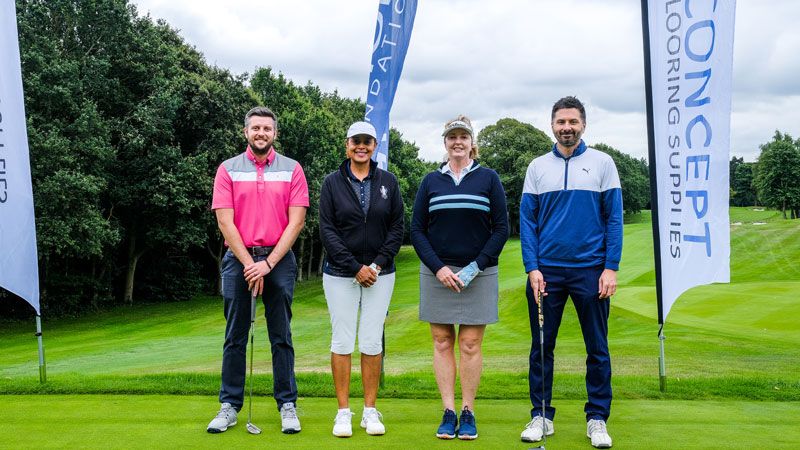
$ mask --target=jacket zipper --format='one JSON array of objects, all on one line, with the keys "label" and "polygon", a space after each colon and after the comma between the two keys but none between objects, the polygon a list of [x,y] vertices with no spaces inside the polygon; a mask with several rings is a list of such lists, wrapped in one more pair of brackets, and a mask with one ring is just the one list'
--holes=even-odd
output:
[{"label": "jacket zipper", "polygon": [[[363,226],[364,236],[363,243],[364,241],[361,258],[362,256],[362,260],[366,254],[367,250],[367,238],[368,234],[367,229],[367,214],[364,213],[360,203],[360,199],[358,197],[355,193],[352,186],[352,182],[346,174],[341,174],[345,179],[347,186],[347,188],[355,202],[357,209],[362,213],[363,217]],[[370,203],[372,202],[372,198],[370,198]]]},{"label": "jacket zipper", "polygon": [[[371,179],[370,190],[370,198],[367,213],[371,208],[376,196],[374,191],[376,186],[378,185],[377,180],[377,169],[373,174],[373,178]],[[364,241],[363,256],[366,256],[367,252],[368,243],[367,241],[368,237],[367,216],[366,212],[364,215]],[[360,207],[360,201],[359,204]],[[362,211],[363,214],[363,208]]]}]

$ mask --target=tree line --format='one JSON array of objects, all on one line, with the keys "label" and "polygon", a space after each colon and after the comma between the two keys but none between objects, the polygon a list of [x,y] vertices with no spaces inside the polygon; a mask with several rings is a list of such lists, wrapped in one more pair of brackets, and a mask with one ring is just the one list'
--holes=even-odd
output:
[{"label": "tree line", "polygon": [[[364,116],[365,102],[325,92],[311,82],[299,86],[268,67],[259,68],[251,75],[234,75],[225,69],[212,66],[167,23],[140,16],[126,0],[17,0],[17,13],[38,240],[42,311],[49,316],[75,314],[119,303],[183,300],[201,292],[218,290],[218,266],[225,248],[210,206],[214,175],[220,162],[244,150],[243,117],[248,108],[261,104],[271,107],[279,116],[277,150],[302,163],[309,186],[310,204],[305,227],[295,246],[301,280],[320,273],[324,252],[318,233],[318,204],[321,181],[343,160],[346,126]],[[477,137],[482,162],[499,173],[507,194],[512,232],[518,234],[519,204],[526,167],[533,158],[553,149],[550,134],[509,117],[481,129]],[[424,175],[438,165],[420,159],[418,147],[391,128],[388,167],[399,178],[408,229],[417,186]],[[648,164],[602,143],[595,146],[611,155],[619,169],[626,213],[636,213],[649,206]],[[0,290],[0,316],[29,316],[31,308],[21,301],[7,301],[10,295]],[[789,140],[795,150],[798,144],[782,134],[779,141]]]},{"label": "tree line", "polygon": [[[243,118],[248,108],[266,103],[279,114],[278,151],[302,162],[308,181],[311,200],[306,225],[294,249],[299,259],[301,280],[320,270],[323,250],[317,234],[319,186],[324,177],[342,162],[347,125],[363,117],[365,105],[361,100],[341,97],[337,92],[325,93],[312,83],[300,87],[268,68],[259,68],[251,75],[236,75],[210,64],[167,23],[140,16],[128,0],[20,0],[16,3],[38,241],[42,311],[50,316],[70,314],[136,300],[182,300],[202,291],[213,292],[218,287],[218,266],[225,248],[210,206],[214,175],[220,162],[244,150]],[[409,219],[418,180],[436,165],[418,159],[418,148],[394,129],[390,131],[390,164],[400,182]],[[23,301],[4,301],[11,296],[0,288],[0,315],[27,315],[29,308]]]},{"label": "tree line", "polygon": [[781,211],[784,219],[797,219],[800,215],[800,139],[795,140],[787,133],[776,130],[772,140],[760,146],[760,152],[757,162],[751,163],[744,162],[743,158],[733,158],[730,163],[730,200],[732,206],[764,206],[776,209]]}]

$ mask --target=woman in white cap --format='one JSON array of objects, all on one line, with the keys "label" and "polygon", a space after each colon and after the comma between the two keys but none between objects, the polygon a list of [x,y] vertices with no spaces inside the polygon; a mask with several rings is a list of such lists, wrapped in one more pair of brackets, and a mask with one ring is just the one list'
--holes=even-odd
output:
[{"label": "woman in white cap", "polygon": [[[498,321],[498,258],[507,239],[509,230],[505,194],[497,172],[482,166],[477,160],[478,152],[471,123],[467,117],[461,115],[445,124],[443,135],[448,160],[424,178],[417,192],[411,227],[411,240],[420,259],[420,319],[430,323],[434,349],[433,366],[445,413],[436,434],[440,439],[476,439],[478,435],[474,412],[474,403],[482,368],[481,346],[486,325]],[[461,381],[462,406],[459,419],[455,412],[455,384],[457,368],[454,349],[457,338],[460,355],[458,370]]]},{"label": "woman in white cap", "polygon": [[381,369],[383,327],[395,281],[394,259],[402,243],[404,228],[403,218],[404,210],[400,191],[395,175],[379,168],[371,158],[377,146],[376,130],[369,122],[356,122],[348,129],[346,143],[347,157],[336,171],[326,176],[321,189],[319,210],[321,239],[327,253],[323,268],[323,286],[332,324],[331,364],[339,410],[334,421],[333,434],[338,437],[352,436],[352,413],[349,407],[349,390],[351,370],[351,355],[354,350],[357,333],[361,364],[361,370],[364,395],[364,408],[360,425],[371,435],[381,435],[385,433],[382,416],[375,407]]}]

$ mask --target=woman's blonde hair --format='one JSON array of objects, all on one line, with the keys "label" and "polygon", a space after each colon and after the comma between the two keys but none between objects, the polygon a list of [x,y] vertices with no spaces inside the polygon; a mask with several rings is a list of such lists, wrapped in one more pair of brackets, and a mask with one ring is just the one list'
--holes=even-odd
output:
[{"label": "woman's blonde hair", "polygon": [[[471,137],[472,143],[471,149],[469,155],[470,159],[477,159],[479,155],[479,151],[473,131],[471,120],[466,116],[460,113],[456,118],[452,119],[445,123],[443,136],[446,138],[448,132],[453,129],[463,129],[468,132]],[[468,127],[464,127],[465,124]]]}]

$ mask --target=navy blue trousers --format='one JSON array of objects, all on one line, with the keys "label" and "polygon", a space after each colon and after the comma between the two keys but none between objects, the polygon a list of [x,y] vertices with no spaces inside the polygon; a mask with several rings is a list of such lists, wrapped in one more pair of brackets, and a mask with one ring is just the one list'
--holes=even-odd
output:
[{"label": "navy blue trousers", "polygon": [[[226,326],[222,366],[222,379],[219,397],[220,403],[229,403],[238,411],[243,406],[251,309],[251,294],[243,274],[243,266],[229,249],[223,259],[221,271]],[[262,299],[264,305],[272,356],[273,386],[273,393],[278,409],[286,402],[296,402],[297,392],[294,370],[294,352],[290,324],[292,315],[291,308],[297,268],[294,255],[290,250],[265,278]],[[255,261],[264,260],[266,256],[253,257]]]},{"label": "navy blue trousers", "polygon": [[[532,289],[528,281],[526,292],[528,303],[532,340],[529,362],[529,387],[532,406],[531,417],[541,416],[543,400],[545,405],[545,416],[552,420],[556,410],[551,406],[552,394],[554,354],[556,339],[568,297],[572,298],[579,320],[587,353],[586,364],[586,387],[588,399],[584,409],[587,421],[591,419],[608,420],[612,400],[611,377],[611,365],[607,339],[610,299],[599,300],[598,281],[605,268],[601,266],[586,268],[540,267],[546,284],[546,294],[543,304],[544,327],[544,380],[542,376],[539,336],[538,312]],[[542,383],[544,383],[544,400],[542,396]]]}]

